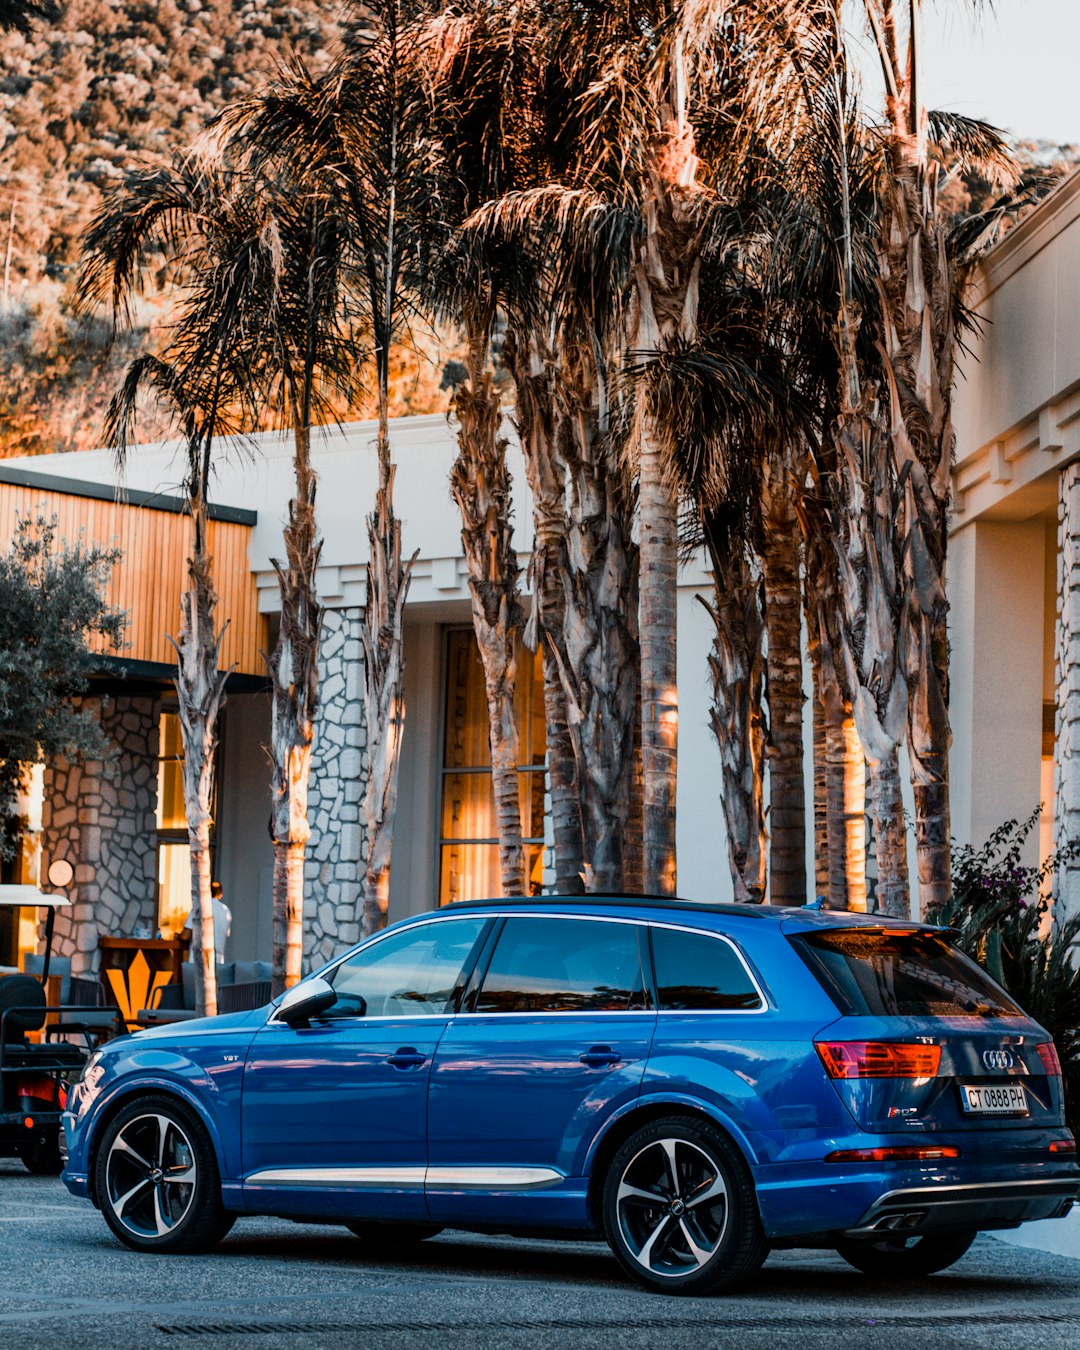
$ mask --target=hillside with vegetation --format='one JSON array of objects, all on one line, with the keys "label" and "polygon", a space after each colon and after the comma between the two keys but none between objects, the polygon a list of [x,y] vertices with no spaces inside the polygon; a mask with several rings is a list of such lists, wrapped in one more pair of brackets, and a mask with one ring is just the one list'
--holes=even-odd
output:
[{"label": "hillside with vegetation", "polygon": [[[26,31],[0,32],[0,458],[93,447],[100,443],[103,411],[132,355],[148,346],[160,347],[169,315],[163,299],[143,299],[135,328],[115,342],[105,319],[76,317],[73,295],[81,236],[112,185],[136,163],[161,164],[197,140],[214,114],[296,55],[318,74],[329,65],[341,36],[342,0],[69,0],[52,20],[44,2],[28,6]],[[394,352],[391,393],[394,416],[447,408],[446,337],[423,331],[414,334],[411,348]],[[1021,160],[1059,178],[1080,160],[1078,147],[1024,141],[1016,147]],[[950,205],[959,211],[978,209],[993,196],[987,183],[956,181],[949,190]],[[167,435],[169,424],[151,406],[141,419],[140,436]],[[352,415],[373,414],[366,401]]]},{"label": "hillside with vegetation", "polygon": [[[339,38],[339,0],[68,0],[53,21],[33,15],[28,32],[0,32],[0,457],[89,448],[100,442],[103,410],[129,359],[146,345],[157,346],[168,310],[152,298],[142,305],[136,329],[113,347],[105,320],[75,318],[73,306],[80,237],[113,183],[136,163],[162,163],[197,139],[215,113],[295,55],[317,72],[325,69]],[[446,406],[439,385],[438,343],[420,334],[418,344],[428,355],[399,354],[395,384],[397,411],[407,412]],[[143,436],[166,434],[167,426],[150,409],[140,428]]]}]

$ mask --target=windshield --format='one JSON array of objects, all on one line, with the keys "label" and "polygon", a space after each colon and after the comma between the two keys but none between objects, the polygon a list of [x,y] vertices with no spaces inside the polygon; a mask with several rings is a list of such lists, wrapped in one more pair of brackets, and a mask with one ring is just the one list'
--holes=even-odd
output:
[{"label": "windshield", "polygon": [[853,928],[792,936],[792,942],[842,1012],[847,1015],[973,1017],[1021,1017],[1025,1015],[1009,997],[981,968],[935,933],[867,928]]}]

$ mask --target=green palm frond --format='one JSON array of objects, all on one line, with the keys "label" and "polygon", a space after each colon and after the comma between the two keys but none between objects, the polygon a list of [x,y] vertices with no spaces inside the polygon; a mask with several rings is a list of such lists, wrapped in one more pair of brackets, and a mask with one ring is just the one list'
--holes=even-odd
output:
[{"label": "green palm frond", "polygon": [[987,122],[953,113],[930,111],[928,117],[931,140],[944,167],[951,172],[977,171],[998,189],[1013,188],[1020,180],[1020,169],[1003,133]]}]

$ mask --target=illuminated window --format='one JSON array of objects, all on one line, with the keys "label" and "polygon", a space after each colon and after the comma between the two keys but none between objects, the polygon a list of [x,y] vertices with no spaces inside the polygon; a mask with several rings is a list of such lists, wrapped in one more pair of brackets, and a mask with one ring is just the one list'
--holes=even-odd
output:
[{"label": "illuminated window", "polygon": [[[447,677],[439,855],[439,903],[501,896],[501,888],[490,752],[488,712],[483,669],[472,629],[450,631],[447,635]],[[515,704],[520,741],[518,784],[527,859],[529,889],[534,895],[541,892],[543,861],[545,769],[545,715],[541,656],[519,647]]]},{"label": "illuminated window", "polygon": [[[187,924],[191,908],[191,873],[183,779],[183,744],[179,717],[176,711],[164,710],[160,715],[156,813],[157,835],[157,880],[158,884],[157,923],[163,937],[173,937]],[[211,825],[211,843],[215,833]]]}]

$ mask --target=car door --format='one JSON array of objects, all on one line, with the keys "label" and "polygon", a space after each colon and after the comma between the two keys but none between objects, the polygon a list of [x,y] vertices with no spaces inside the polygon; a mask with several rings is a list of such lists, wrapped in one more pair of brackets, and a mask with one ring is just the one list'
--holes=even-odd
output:
[{"label": "car door", "polygon": [[425,1219],[424,1178],[427,1161],[426,1098],[433,1057],[488,919],[483,917],[440,917],[391,932],[359,949],[325,977],[333,984],[338,1002],[308,1025],[293,1027],[272,1019],[253,1039],[245,1068],[242,1107],[242,1139],[245,1199],[250,1210],[285,1214],[408,1219]]},{"label": "car door", "polygon": [[534,915],[509,916],[491,937],[461,1014],[453,1018],[436,1051],[429,1096],[428,1206],[432,1219],[442,1222],[578,1222],[583,1215],[586,1184],[581,1175],[585,1151],[611,1115],[638,1095],[655,1023],[643,971],[642,927],[634,922],[578,916]]}]

